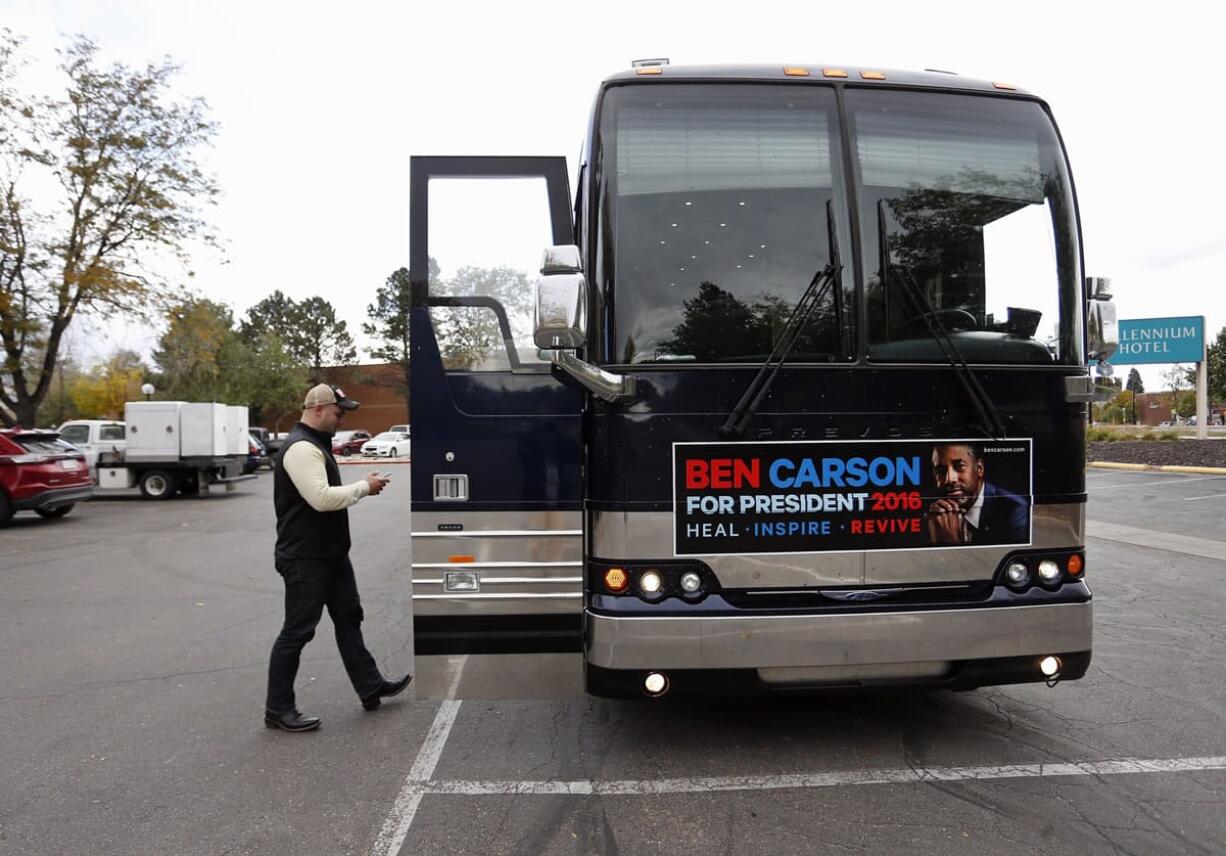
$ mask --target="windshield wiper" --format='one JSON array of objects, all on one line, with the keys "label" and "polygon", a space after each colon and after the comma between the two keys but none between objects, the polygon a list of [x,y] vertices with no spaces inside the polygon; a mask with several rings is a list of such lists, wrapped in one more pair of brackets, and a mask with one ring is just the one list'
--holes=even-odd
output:
[{"label": "windshield wiper", "polygon": [[773,349],[755,375],[724,423],[716,430],[723,439],[740,438],[754,413],[769,390],[779,369],[799,338],[815,309],[822,301],[828,291],[834,288],[834,306],[840,341],[842,341],[842,307],[840,291],[835,286],[842,269],[834,223],[832,201],[826,201],[829,262],[816,272],[789,316]]},{"label": "windshield wiper", "polygon": [[999,412],[950,336],[909,269],[902,265],[893,265],[887,234],[884,200],[878,200],[877,207],[881,286],[886,305],[888,324],[888,306],[891,272],[897,272],[899,281],[904,285],[904,291],[925,324],[931,337],[941,349],[973,407],[980,422],[976,427],[994,439],[1004,439],[1007,433]]}]

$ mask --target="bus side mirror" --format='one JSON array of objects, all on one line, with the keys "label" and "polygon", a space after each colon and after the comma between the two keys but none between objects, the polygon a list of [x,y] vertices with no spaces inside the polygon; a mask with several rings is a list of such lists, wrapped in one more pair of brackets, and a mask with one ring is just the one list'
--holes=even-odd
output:
[{"label": "bus side mirror", "polygon": [[1118,327],[1116,307],[1111,301],[1110,279],[1098,277],[1086,277],[1086,290],[1091,295],[1088,301],[1087,314],[1089,359],[1103,365],[1118,349]]},{"label": "bus side mirror", "polygon": [[542,258],[541,274],[536,287],[534,342],[537,348],[548,350],[576,350],[582,348],[586,340],[586,282],[582,270],[578,247],[573,245],[547,247]]}]

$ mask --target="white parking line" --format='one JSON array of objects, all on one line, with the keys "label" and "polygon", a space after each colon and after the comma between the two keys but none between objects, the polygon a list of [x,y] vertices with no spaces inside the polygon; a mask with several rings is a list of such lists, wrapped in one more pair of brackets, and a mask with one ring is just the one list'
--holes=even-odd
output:
[{"label": "white parking line", "polygon": [[1216,498],[1226,497],[1226,493],[1222,494],[1207,495],[1203,496],[1189,497],[1184,498],[1184,501],[1192,501]]},{"label": "white parking line", "polygon": [[425,785],[433,774],[442,753],[462,702],[454,698],[468,657],[449,658],[448,668],[453,672],[446,695],[412,766],[370,852],[372,856],[394,856],[399,853],[423,796],[427,792]]},{"label": "white parking line", "polygon": [[431,781],[426,786],[426,792],[433,794],[485,795],[577,795],[624,796],[788,789],[806,789],[869,785],[1035,778],[1069,777],[1226,770],[1226,756],[1162,759],[1129,759],[1088,762],[969,767],[925,767],[752,776],[628,781]]}]

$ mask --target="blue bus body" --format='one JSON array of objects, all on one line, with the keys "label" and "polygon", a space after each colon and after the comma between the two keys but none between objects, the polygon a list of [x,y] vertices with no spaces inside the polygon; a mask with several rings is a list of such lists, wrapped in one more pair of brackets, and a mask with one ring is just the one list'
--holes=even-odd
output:
[{"label": "blue bus body", "polygon": [[[1085,577],[1085,403],[1071,392],[1087,379],[1084,289],[1075,197],[1059,135],[1043,101],[1010,87],[949,76],[814,68],[672,68],[611,76],[599,90],[572,200],[562,158],[413,158],[411,344],[413,598],[416,653],[581,651],[589,693],[631,697],[693,692],[787,692],[916,684],[954,688],[1083,677],[1090,661],[1092,605]],[[607,401],[533,344],[521,316],[523,275],[447,264],[435,224],[463,218],[432,198],[450,180],[543,182],[549,245],[578,247],[584,279],[585,341],[576,356],[613,376],[634,378],[633,395]],[[765,376],[764,388],[735,427],[729,417]],[[813,310],[798,317],[793,305],[816,294]],[[773,372],[762,365],[783,350]]]}]

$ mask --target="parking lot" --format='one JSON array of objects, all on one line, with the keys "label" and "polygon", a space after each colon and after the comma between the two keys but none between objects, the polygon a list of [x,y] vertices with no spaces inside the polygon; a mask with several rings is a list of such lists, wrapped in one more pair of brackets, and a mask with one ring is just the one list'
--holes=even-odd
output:
[{"label": "parking lot", "polygon": [[[583,696],[577,656],[423,658],[413,666],[409,582],[408,467],[400,465],[387,492],[352,509],[353,557],[365,606],[367,643],[387,673],[417,669],[409,697],[365,714],[347,683],[326,620],[305,652],[299,677],[299,707],[325,721],[319,732],[297,736],[264,729],[261,719],[268,650],[280,624],[281,584],[272,568],[273,516],[268,473],[228,494],[151,503],[132,497],[95,500],[57,522],[20,514],[0,535],[0,747],[0,853],[602,854],[884,852],[931,853],[1218,853],[1226,851],[1226,514],[1226,476],[1090,470],[1088,579],[1095,593],[1095,661],[1081,682],[982,689],[971,693],[911,692],[730,703],[604,701]],[[344,467],[346,481],[366,470]]]}]

